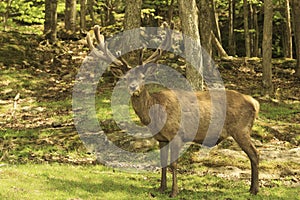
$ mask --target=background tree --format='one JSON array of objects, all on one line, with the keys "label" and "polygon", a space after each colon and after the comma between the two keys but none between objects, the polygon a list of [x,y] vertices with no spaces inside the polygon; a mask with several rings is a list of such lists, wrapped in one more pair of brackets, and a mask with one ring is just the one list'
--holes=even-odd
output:
[{"label": "background tree", "polygon": [[285,0],[284,3],[284,13],[285,19],[284,28],[285,26],[284,33],[284,39],[283,52],[285,57],[287,58],[291,58],[293,57],[292,54],[292,34],[291,21],[290,6],[290,2],[289,0]]},{"label": "background tree", "polygon": [[257,0],[256,2],[252,2],[253,14],[253,27],[254,31],[253,38],[253,55],[254,57],[258,57],[259,55],[259,43],[260,29],[258,19],[258,11],[259,13],[258,5],[259,7]]},{"label": "background tree", "polygon": [[205,49],[209,56],[212,56],[212,36],[211,32],[214,30],[212,30],[212,26],[211,7],[210,3],[211,4],[210,0],[199,0],[198,4],[199,10],[199,24],[200,34],[200,38],[202,38],[201,44],[204,49]]},{"label": "background tree", "polygon": [[229,26],[228,43],[229,54],[231,55],[235,55],[236,54],[235,49],[235,40],[234,27],[235,11],[235,4],[236,4],[235,0],[229,0],[229,19],[228,17],[229,24],[228,22]]},{"label": "background tree", "polygon": [[300,4],[299,0],[292,0],[292,9],[293,13],[294,31],[295,40],[296,48],[296,54],[297,60],[296,71],[295,76],[300,77]]},{"label": "background tree", "polygon": [[72,32],[73,33],[75,33],[76,29],[76,0],[66,0],[65,3],[65,29]]},{"label": "background tree", "polygon": [[124,20],[124,28],[125,30],[129,30],[135,28],[139,28],[141,24],[141,12],[142,0],[127,0],[126,3],[125,13]]},{"label": "background tree", "polygon": [[248,0],[243,0],[243,5],[244,21],[244,29],[245,45],[245,53],[246,57],[250,57],[251,56],[250,41],[249,23],[248,20],[249,22],[249,13],[248,4]]},{"label": "background tree", "polygon": [[58,1],[56,0],[46,0],[45,3],[45,15],[44,30],[45,38],[47,39],[52,43],[54,43],[56,41],[57,37],[57,5]]},{"label": "background tree", "polygon": [[[199,64],[198,66],[191,66],[190,64],[187,64],[186,69],[186,75],[192,86],[195,90],[202,90],[203,88],[203,80],[201,76],[199,76],[200,71],[202,73],[203,68],[202,63],[203,62],[199,63],[199,59],[202,55],[202,52],[197,52],[197,47],[200,47],[200,39],[198,23],[199,23],[198,18],[198,11],[197,7],[196,2],[195,0],[178,0],[179,8],[179,15],[183,34],[190,37],[196,42],[191,44],[191,43],[186,40],[184,44],[185,48],[184,47],[186,57],[187,57],[193,62]],[[198,69],[196,70],[194,67]]]},{"label": "background tree", "polygon": [[267,96],[273,95],[272,73],[272,35],[273,11],[273,7],[272,0],[265,0],[264,3],[264,17],[263,36],[263,40],[262,44],[263,52],[263,60],[262,64],[263,68],[263,75],[262,80],[263,94]]},{"label": "background tree", "polygon": [[87,1],[85,0],[80,0],[80,28],[81,32],[84,32],[86,29],[86,5]]},{"label": "background tree", "polygon": [[[139,28],[141,25],[141,14],[142,4],[142,0],[127,0],[126,3],[124,21],[124,30],[131,30],[137,28]],[[133,37],[128,38],[128,40],[127,41],[123,41],[123,45],[127,46],[138,47],[138,46],[140,43],[139,38],[137,38],[133,35],[132,34]],[[133,53],[129,53],[127,57],[124,57],[128,60],[130,60],[130,58],[133,58],[135,62],[138,60],[134,59],[134,58],[138,58],[139,52],[131,52]]]}]

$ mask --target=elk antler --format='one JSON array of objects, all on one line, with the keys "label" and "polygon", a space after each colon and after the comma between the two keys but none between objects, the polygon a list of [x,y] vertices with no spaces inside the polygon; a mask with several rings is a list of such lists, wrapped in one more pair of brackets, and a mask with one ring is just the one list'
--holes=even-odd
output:
[{"label": "elk antler", "polygon": [[162,25],[165,30],[166,28],[166,35],[164,40],[152,55],[146,59],[143,63],[143,65],[147,65],[149,63],[153,63],[155,62],[162,56],[163,52],[169,49],[170,49],[171,45],[171,30],[170,30],[168,25],[167,22],[164,22]]},{"label": "elk antler", "polygon": [[[89,33],[88,33],[86,38],[89,47],[93,52],[98,57],[106,62],[111,63],[114,65],[110,67],[110,69],[114,76],[119,77],[123,76],[126,72],[130,70],[131,68],[127,62],[122,58],[121,53],[119,51],[114,54],[118,57],[115,57],[108,49],[108,47],[104,40],[104,36],[100,33],[100,28],[98,25],[94,26],[94,34],[98,45],[96,48],[94,45],[91,37]],[[166,35],[164,40],[151,56],[150,56],[143,62],[142,60],[143,52],[141,51],[140,59],[139,64],[144,66],[148,64],[149,63],[153,63],[157,61],[162,55],[164,51],[168,50],[171,46],[171,30],[167,27],[169,27],[167,23],[165,22],[162,24],[164,29],[166,29]]]},{"label": "elk antler", "polygon": [[111,63],[115,65],[110,68],[113,75],[117,77],[121,77],[123,75],[129,70],[132,68],[128,65],[128,64],[121,56],[121,52],[116,52],[117,59],[108,49],[107,43],[105,43],[104,38],[104,37],[100,32],[100,28],[97,24],[95,27],[94,25],[94,34],[98,45],[96,48],[93,44],[93,42],[89,33],[87,35],[86,39],[89,47],[96,55],[98,57],[106,62]]}]

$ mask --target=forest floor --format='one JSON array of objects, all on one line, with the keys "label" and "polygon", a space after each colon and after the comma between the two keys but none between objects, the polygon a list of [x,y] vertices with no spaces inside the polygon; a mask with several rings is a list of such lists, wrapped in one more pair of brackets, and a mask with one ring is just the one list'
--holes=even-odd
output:
[{"label": "forest floor", "polygon": [[[75,165],[93,165],[98,163],[93,153],[87,151],[74,126],[72,108],[72,92],[75,79],[82,62],[88,51],[83,40],[73,41],[60,41],[53,45],[48,44],[38,36],[30,34],[21,34],[17,32],[1,32],[0,38],[0,162],[4,165],[10,165],[30,163],[34,164],[53,163],[65,163]],[[295,61],[291,60],[273,59],[273,80],[275,91],[275,97],[270,99],[262,97],[260,89],[262,74],[261,60],[255,59],[233,58],[229,60],[218,60],[217,64],[226,88],[236,90],[253,96],[261,103],[261,110],[260,115],[253,129],[253,141],[260,154],[260,184],[262,188],[273,188],[286,187],[299,189],[292,191],[300,194],[300,80],[293,76]],[[204,155],[201,147],[197,145],[192,145],[187,153],[180,160],[179,173],[187,175],[205,175],[219,177],[232,181],[241,180],[245,183],[249,183],[250,173],[250,164],[246,156],[233,141],[229,138]],[[153,140],[145,146],[130,138],[124,139],[124,135],[114,124],[111,116],[110,103],[111,91],[114,85],[114,79],[107,75],[97,88],[97,106],[99,120],[102,127],[117,145],[129,145],[133,148],[147,149],[157,145]],[[175,62],[169,58],[167,62]]]}]

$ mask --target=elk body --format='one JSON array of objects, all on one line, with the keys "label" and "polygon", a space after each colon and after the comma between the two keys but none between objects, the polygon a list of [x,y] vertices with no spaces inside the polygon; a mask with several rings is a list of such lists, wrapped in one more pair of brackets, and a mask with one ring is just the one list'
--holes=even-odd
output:
[{"label": "elk body", "polygon": [[[131,101],[134,110],[144,125],[154,124],[154,126],[164,121],[164,125],[153,137],[159,142],[160,150],[160,155],[162,170],[161,176],[160,191],[163,192],[167,189],[167,181],[166,176],[168,159],[170,151],[170,159],[172,162],[170,166],[172,170],[172,191],[170,195],[172,197],[176,196],[178,192],[177,179],[177,161],[180,149],[185,142],[194,142],[202,144],[207,135],[207,131],[211,120],[212,112],[217,112],[211,101],[211,92],[206,91],[193,93],[195,94],[199,112],[199,117],[196,134],[191,136],[187,129],[180,129],[180,123],[182,111],[180,103],[178,99],[178,93],[187,106],[189,103],[192,92],[184,91],[178,91],[164,90],[154,93],[150,93],[145,86],[145,75],[150,72],[147,68],[148,63],[155,62],[163,51],[159,48],[148,59],[139,66],[140,70],[134,70],[130,73],[127,73],[125,77],[128,89],[131,95]],[[249,158],[251,163],[251,182],[250,193],[257,194],[259,186],[258,171],[259,158],[258,153],[250,138],[251,130],[259,111],[259,103],[250,96],[234,91],[225,91],[226,101],[225,105],[226,109],[225,120],[220,135],[218,133],[218,140],[216,144],[220,142],[228,136],[232,136]],[[119,69],[123,71],[126,61],[115,59],[104,44],[103,37],[100,37],[99,29],[96,25],[95,32],[97,42],[100,43],[99,55],[111,62]],[[156,105],[160,105],[166,114],[165,116],[161,116],[161,112],[155,112],[151,114],[151,108]],[[91,49],[94,49],[89,37],[87,37]],[[195,122],[191,119],[191,124],[187,124],[195,127]],[[168,45],[169,41],[164,41],[161,45]],[[193,118],[193,112],[191,112],[189,117]],[[217,90],[212,93],[218,96]],[[127,70],[131,69],[127,65]],[[165,122],[162,118],[166,117]],[[176,137],[177,133],[179,137]]]}]

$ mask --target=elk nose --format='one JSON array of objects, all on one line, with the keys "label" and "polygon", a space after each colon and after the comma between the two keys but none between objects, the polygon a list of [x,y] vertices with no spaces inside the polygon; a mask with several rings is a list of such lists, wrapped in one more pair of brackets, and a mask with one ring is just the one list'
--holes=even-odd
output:
[{"label": "elk nose", "polygon": [[129,86],[129,88],[131,91],[135,91],[137,89],[137,85],[133,84]]}]

